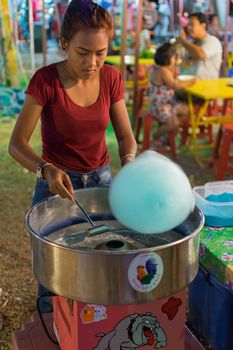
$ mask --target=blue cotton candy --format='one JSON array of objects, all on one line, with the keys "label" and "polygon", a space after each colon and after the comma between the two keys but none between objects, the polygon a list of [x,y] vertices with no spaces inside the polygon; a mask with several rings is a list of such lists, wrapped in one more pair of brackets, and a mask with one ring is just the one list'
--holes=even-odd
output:
[{"label": "blue cotton candy", "polygon": [[123,224],[129,228],[144,233],[159,233],[167,231],[175,227],[184,221],[194,208],[194,199],[191,186],[187,177],[180,167],[169,159],[153,151],[146,151],[133,161],[124,166],[115,177],[111,185],[109,192],[109,202],[113,215]]}]

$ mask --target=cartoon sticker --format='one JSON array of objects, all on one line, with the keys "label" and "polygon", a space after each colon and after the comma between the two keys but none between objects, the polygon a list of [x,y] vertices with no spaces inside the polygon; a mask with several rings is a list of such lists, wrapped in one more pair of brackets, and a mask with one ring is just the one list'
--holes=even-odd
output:
[{"label": "cartoon sticker", "polygon": [[106,307],[102,305],[88,304],[81,310],[81,311],[80,315],[83,323],[88,323],[97,322],[103,320],[107,318]]},{"label": "cartoon sticker", "polygon": [[146,254],[141,254],[135,257],[132,261],[129,267],[128,272],[128,278],[131,285],[134,289],[140,292],[144,293],[149,292],[155,288],[159,284],[161,279],[163,275],[163,269],[164,271],[163,263],[161,258],[158,254],[154,253],[144,253]]},{"label": "cartoon sticker", "polygon": [[130,349],[135,350],[140,348],[144,348],[144,346],[149,345],[155,349],[166,348],[167,344],[167,337],[156,316],[149,312],[144,314],[132,314],[120,320],[113,330],[106,334],[104,333],[96,334],[97,337],[101,337],[97,345],[93,350],[103,350],[110,349],[108,350],[121,349]]},{"label": "cartoon sticker", "polygon": [[167,316],[170,321],[174,319],[177,314],[179,310],[179,308],[182,304],[182,300],[180,298],[176,298],[172,296],[168,300],[162,307],[161,311],[167,315]]}]

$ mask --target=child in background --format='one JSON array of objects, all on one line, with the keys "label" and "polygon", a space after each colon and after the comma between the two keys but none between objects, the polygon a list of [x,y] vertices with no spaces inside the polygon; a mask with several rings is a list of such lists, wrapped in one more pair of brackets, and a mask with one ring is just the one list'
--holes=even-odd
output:
[{"label": "child in background", "polygon": [[188,107],[186,103],[176,103],[174,99],[174,94],[176,89],[181,89],[190,86],[196,82],[196,78],[193,78],[186,81],[180,81],[175,79],[175,75],[177,67],[177,54],[175,44],[165,43],[157,49],[154,57],[155,65],[151,68],[150,77],[149,100],[150,102],[149,113],[154,116],[159,120],[160,124],[155,136],[156,140],[165,134],[172,130],[176,130],[179,126],[181,122],[185,120],[188,116]]},{"label": "child in background", "polygon": [[140,33],[140,52],[142,52],[150,49],[151,43],[150,31],[145,27],[146,20],[144,16],[142,19],[142,31]]}]

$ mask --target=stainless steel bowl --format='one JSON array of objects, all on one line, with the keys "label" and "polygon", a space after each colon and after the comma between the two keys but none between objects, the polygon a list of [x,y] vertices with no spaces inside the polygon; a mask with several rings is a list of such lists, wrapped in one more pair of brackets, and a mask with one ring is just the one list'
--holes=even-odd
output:
[{"label": "stainless steel bowl", "polygon": [[[111,228],[97,234],[93,233],[89,224],[84,221],[82,214],[74,203],[68,200],[55,196],[39,203],[30,209],[26,218],[26,223],[31,235],[33,263],[33,271],[39,282],[55,294],[79,301],[104,305],[133,304],[149,302],[168,296],[184,288],[196,275],[198,267],[199,233],[204,223],[204,218],[202,213],[197,207],[183,223],[173,230],[160,234],[141,234],[128,229],[115,220],[111,212],[108,201],[108,188],[90,188],[77,191],[75,194],[82,206],[90,216],[96,225],[105,225]],[[133,264],[137,264],[137,258],[146,257],[158,257],[157,262],[161,262],[163,268],[160,278],[154,286],[149,285],[146,290],[134,287],[130,276],[130,270]]]}]

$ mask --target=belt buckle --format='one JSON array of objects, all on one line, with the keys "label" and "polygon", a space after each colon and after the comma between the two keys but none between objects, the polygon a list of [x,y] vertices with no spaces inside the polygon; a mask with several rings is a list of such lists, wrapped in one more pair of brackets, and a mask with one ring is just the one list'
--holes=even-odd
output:
[{"label": "belt buckle", "polygon": [[88,181],[88,177],[89,178],[88,174],[84,174],[83,176],[82,174],[82,179],[85,185]]}]

